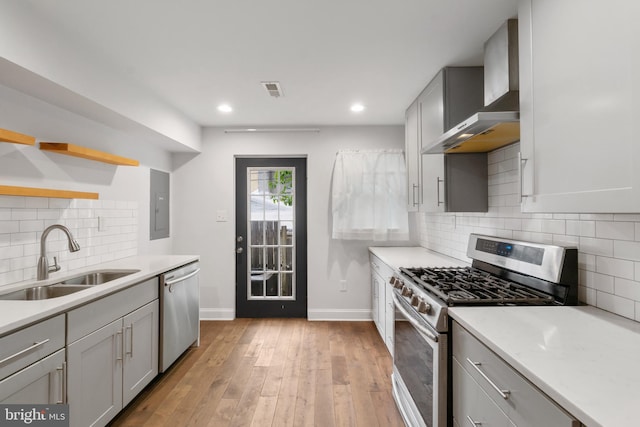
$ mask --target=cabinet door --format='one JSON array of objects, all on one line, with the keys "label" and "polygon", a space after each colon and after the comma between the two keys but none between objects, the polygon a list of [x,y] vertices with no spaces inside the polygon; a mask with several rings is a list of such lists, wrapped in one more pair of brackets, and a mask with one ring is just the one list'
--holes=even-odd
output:
[{"label": "cabinet door", "polygon": [[445,212],[445,179],[444,154],[429,154],[422,156],[422,167],[423,203],[420,207],[421,212]]},{"label": "cabinet door", "polygon": [[459,426],[474,425],[482,425],[506,427],[513,427],[515,426],[507,416],[496,405],[460,364],[456,358],[452,358],[452,389],[453,419]]},{"label": "cabinet door", "polygon": [[158,373],[158,340],[159,304],[157,300],[146,305],[124,317],[124,353],[123,376],[123,406],[127,405]]},{"label": "cabinet door", "polygon": [[62,349],[57,352],[43,359],[0,381],[0,403],[5,404],[49,404],[64,403],[65,371],[65,350]]},{"label": "cabinet door", "polygon": [[68,400],[70,412],[70,422],[72,427],[105,426],[122,408],[122,374],[123,354],[122,319],[120,318],[68,346]]},{"label": "cabinet door", "polygon": [[378,282],[378,278],[377,274],[372,271],[371,274],[371,288],[372,302],[371,300],[372,308],[372,319],[379,331],[380,330],[379,321],[379,301],[378,288],[379,290]]},{"label": "cabinet door", "polygon": [[384,290],[385,288],[385,334],[386,332],[385,342],[390,353],[393,355],[393,342],[394,330],[395,312],[395,308],[393,300],[393,288],[389,283],[385,283]]},{"label": "cabinet door", "polygon": [[640,143],[636,130],[637,117],[640,113],[640,26],[635,22],[640,14],[640,2],[624,0],[599,1],[595,0],[521,0],[519,4],[519,25],[522,181],[523,212],[640,212],[640,169],[636,166],[640,155]]},{"label": "cabinet door", "polygon": [[[420,120],[420,134],[421,148],[428,146],[442,135],[444,131],[444,71],[440,71],[418,97]],[[422,203],[420,207],[420,212],[443,212],[445,207],[443,190],[444,170],[444,156],[440,154],[421,155],[422,171]]]},{"label": "cabinet door", "polygon": [[421,201],[421,180],[420,173],[421,167],[420,160],[421,162],[419,131],[419,121],[418,102],[416,99],[407,110],[405,114],[405,158],[407,173],[407,196],[408,194],[407,207],[408,211],[417,211]]}]

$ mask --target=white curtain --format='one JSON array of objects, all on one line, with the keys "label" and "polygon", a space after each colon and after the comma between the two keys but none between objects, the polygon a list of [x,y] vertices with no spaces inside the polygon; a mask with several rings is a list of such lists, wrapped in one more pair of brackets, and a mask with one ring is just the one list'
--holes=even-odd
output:
[{"label": "white curtain", "polygon": [[408,240],[408,214],[406,208],[406,170],[404,156],[402,150],[345,150],[337,153],[333,171],[332,192],[332,208],[333,230],[332,237],[336,239],[367,240],[382,241],[387,240]]}]

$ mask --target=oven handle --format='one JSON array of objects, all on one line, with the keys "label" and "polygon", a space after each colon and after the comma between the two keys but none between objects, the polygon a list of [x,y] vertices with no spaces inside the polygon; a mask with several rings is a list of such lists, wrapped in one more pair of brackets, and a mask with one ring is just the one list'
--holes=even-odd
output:
[{"label": "oven handle", "polygon": [[433,341],[437,343],[438,341],[438,337],[412,317],[412,316],[401,304],[395,292],[391,295],[393,295],[394,302],[396,307],[412,325],[419,331]]}]

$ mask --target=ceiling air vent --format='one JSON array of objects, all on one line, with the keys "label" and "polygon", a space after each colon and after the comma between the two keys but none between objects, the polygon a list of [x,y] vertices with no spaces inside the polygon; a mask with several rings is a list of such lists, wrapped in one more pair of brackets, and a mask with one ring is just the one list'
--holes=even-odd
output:
[{"label": "ceiling air vent", "polygon": [[271,97],[278,97],[283,96],[283,93],[279,82],[261,82],[262,85]]}]

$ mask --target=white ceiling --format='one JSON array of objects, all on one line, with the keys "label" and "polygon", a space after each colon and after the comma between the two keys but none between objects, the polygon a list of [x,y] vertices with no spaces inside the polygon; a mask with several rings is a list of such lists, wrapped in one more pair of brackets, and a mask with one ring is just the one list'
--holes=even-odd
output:
[{"label": "white ceiling", "polygon": [[[294,126],[403,124],[405,109],[440,68],[447,65],[481,65],[483,43],[506,19],[517,16],[515,0],[127,0],[28,0],[33,13],[39,14],[77,44],[78,55],[87,50],[100,54],[104,63],[153,92],[202,126]],[[285,97],[269,98],[260,81],[280,81]],[[350,113],[349,106],[356,101],[364,103],[366,110],[359,114]],[[235,110],[229,114],[222,114],[215,109],[220,103],[229,103]]]}]

